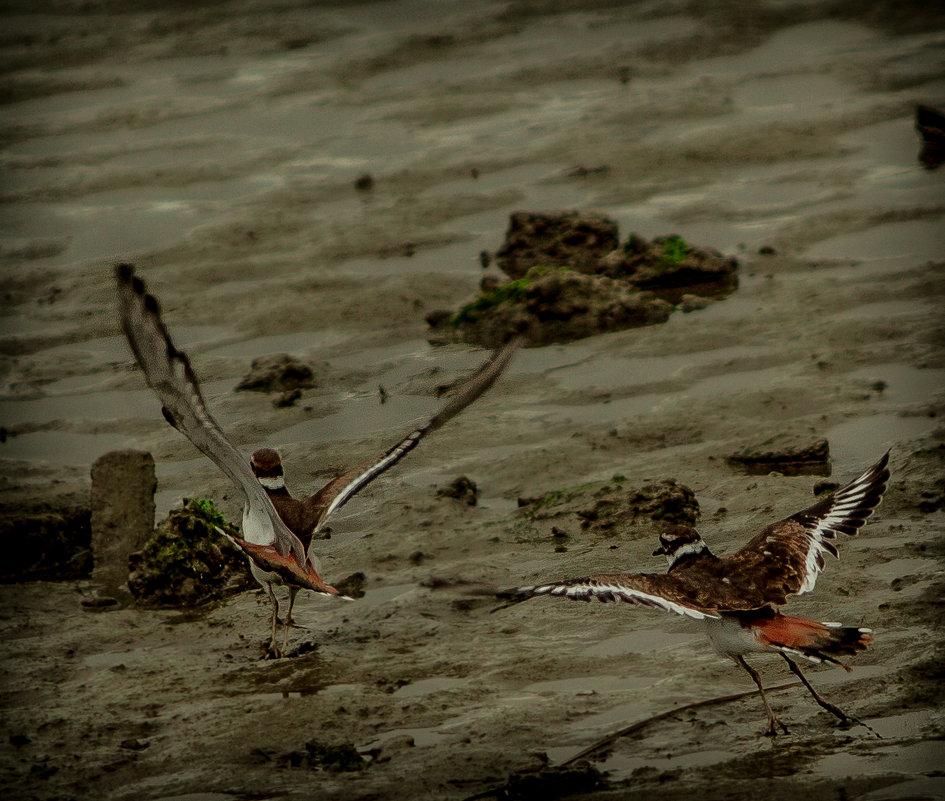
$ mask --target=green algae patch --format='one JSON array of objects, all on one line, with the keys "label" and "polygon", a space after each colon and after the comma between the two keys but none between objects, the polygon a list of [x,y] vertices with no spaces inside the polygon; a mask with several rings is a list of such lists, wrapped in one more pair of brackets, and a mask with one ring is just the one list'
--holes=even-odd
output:
[{"label": "green algae patch", "polygon": [[647,292],[640,292],[623,281],[599,275],[588,275],[566,265],[532,267],[525,275],[484,292],[453,315],[437,321],[432,334],[435,341],[469,341],[489,347],[500,346],[512,333],[521,333],[529,345],[566,342],[607,331],[665,322],[672,310],[672,305]]},{"label": "green algae patch", "polygon": [[215,526],[236,534],[236,529],[228,523],[210,499],[186,499],[182,508],[173,510],[156,528],[144,547],[129,558],[129,589],[139,605],[149,607],[192,607],[232,595],[254,586],[245,557],[224,537],[216,531]]},{"label": "green algae patch", "polygon": [[473,323],[484,315],[488,314],[504,303],[514,304],[522,301],[528,288],[534,285],[537,280],[553,271],[572,271],[571,267],[556,267],[539,265],[531,268],[526,275],[499,285],[491,289],[482,291],[474,300],[460,308],[449,320],[450,324],[454,326],[459,326],[465,323]]}]

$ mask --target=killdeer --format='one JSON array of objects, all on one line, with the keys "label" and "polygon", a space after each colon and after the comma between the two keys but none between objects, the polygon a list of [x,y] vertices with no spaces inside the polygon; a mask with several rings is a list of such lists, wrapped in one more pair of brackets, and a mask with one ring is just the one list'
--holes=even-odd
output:
[{"label": "killdeer", "polygon": [[[227,438],[207,408],[187,355],[175,347],[161,318],[160,306],[130,265],[120,264],[115,268],[120,324],[149,385],[161,401],[164,418],[225,472],[244,498],[241,537],[219,530],[247,555],[253,576],[267,592],[274,608],[268,652],[277,657],[284,655],[287,646],[292,604],[299,589],[304,588],[326,595],[344,596],[320,577],[308,550],[313,536],[329,517],[357,492],[413,450],[425,434],[440,427],[488,389],[500,375],[520,342],[515,338],[494,355],[439,413],[376,459],[335,478],[311,498],[288,505],[278,488],[275,472],[268,475],[259,469],[269,455],[271,469],[281,476],[281,463],[274,451],[258,450],[251,466]],[[276,643],[279,609],[273,586],[285,584],[290,589],[289,611],[285,618],[281,649]]]},{"label": "killdeer", "polygon": [[[263,448],[253,452],[250,462],[251,469],[285,524],[300,540],[307,551],[332,514],[365,486],[401,460],[419,444],[423,437],[441,427],[474,401],[493,385],[504,370],[520,343],[520,339],[514,338],[499,350],[470,378],[462,382],[454,398],[423,425],[414,430],[380,456],[365,462],[338,476],[312,495],[305,498],[294,498],[286,487],[281,456],[275,449]],[[295,598],[300,587],[288,584],[289,597],[284,636],[287,640]]]},{"label": "killdeer", "polygon": [[665,574],[649,573],[600,575],[523,587],[501,594],[515,602],[534,596],[557,596],[577,600],[621,601],[662,609],[703,621],[709,638],[715,649],[747,671],[758,688],[768,716],[766,736],[787,730],[770,707],[759,674],[745,661],[746,654],[772,652],[780,654],[820,706],[844,722],[857,721],[820,696],[792,657],[800,657],[815,663],[829,663],[852,670],[839,659],[865,649],[873,640],[871,630],[786,616],[776,609],[791,596],[810,592],[825,564],[825,554],[838,555],[834,541],[838,533],[855,535],[882,499],[889,478],[888,451],[878,462],[832,496],[763,529],[742,548],[729,556],[717,557],[693,527],[672,524],[662,528],[654,555],[665,555],[669,566]]}]

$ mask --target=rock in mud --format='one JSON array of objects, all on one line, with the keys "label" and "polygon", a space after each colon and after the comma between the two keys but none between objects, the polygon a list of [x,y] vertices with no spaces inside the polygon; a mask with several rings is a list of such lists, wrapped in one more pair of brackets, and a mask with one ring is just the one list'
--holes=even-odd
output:
[{"label": "rock in mud", "polygon": [[594,273],[601,258],[619,245],[617,222],[605,215],[580,213],[576,212],[546,213],[516,212],[511,215],[505,241],[495,255],[496,262],[507,275],[514,279],[523,277],[533,266],[569,266],[582,272]]},{"label": "rock in mud", "polygon": [[812,441],[798,442],[777,438],[757,446],[749,446],[727,457],[728,461],[743,468],[747,472],[754,474],[765,474],[775,471],[788,475],[830,475],[829,445],[826,439],[819,439]]},{"label": "rock in mud", "polygon": [[224,528],[228,525],[209,500],[187,500],[182,508],[173,510],[158,526],[142,550],[130,556],[128,586],[140,607],[190,607],[238,593],[255,586],[245,558],[227,539],[215,531],[214,525]]},{"label": "rock in mud", "polygon": [[296,389],[315,387],[314,372],[311,367],[294,359],[286,353],[255,358],[251,365],[251,370],[236,386],[236,391],[289,392]]},{"label": "rock in mud", "polygon": [[91,546],[91,514],[88,507],[56,508],[43,504],[28,508],[3,508],[0,517],[0,538],[5,550],[4,564],[0,571],[0,583],[42,580],[70,580],[89,576],[93,566]]}]

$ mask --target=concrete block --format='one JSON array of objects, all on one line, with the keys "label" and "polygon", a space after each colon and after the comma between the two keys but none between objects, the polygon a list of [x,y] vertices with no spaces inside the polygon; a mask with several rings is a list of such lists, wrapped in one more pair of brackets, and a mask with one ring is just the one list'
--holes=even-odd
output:
[{"label": "concrete block", "polygon": [[154,495],[156,487],[155,464],[150,452],[123,450],[106,453],[95,462],[91,469],[91,541],[94,564],[92,578],[104,592],[118,595],[126,599],[130,598],[127,588],[129,570],[128,559],[131,553],[141,549],[154,529],[155,515]]}]

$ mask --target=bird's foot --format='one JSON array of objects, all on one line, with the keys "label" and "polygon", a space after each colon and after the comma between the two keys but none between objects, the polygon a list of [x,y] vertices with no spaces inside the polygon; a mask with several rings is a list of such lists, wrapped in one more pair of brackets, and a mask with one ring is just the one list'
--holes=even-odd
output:
[{"label": "bird's foot", "polygon": [[283,658],[285,655],[284,651],[279,646],[274,639],[263,646],[263,651],[264,653],[263,658],[266,660]]},{"label": "bird's foot", "polygon": [[768,737],[772,737],[776,736],[780,733],[789,734],[788,728],[776,717],[772,715],[769,717],[768,724],[764,732],[764,736]]}]

